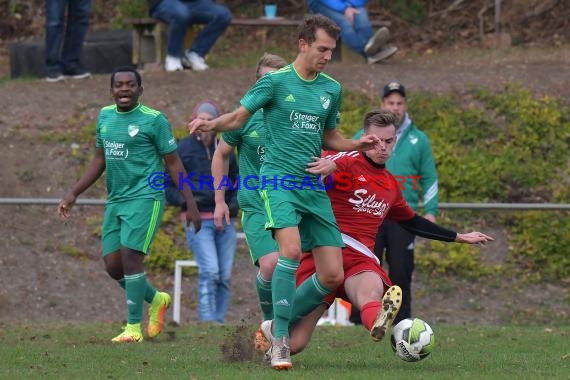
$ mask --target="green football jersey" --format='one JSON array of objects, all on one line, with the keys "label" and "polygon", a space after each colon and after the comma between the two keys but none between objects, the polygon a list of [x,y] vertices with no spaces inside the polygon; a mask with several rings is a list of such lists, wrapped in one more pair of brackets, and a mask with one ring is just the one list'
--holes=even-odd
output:
[{"label": "green football jersey", "polygon": [[226,143],[232,146],[237,147],[238,153],[240,177],[239,184],[240,186],[237,197],[240,208],[250,212],[255,211],[263,213],[264,209],[263,202],[260,197],[258,192],[259,188],[259,174],[262,163],[265,159],[265,147],[266,131],[264,125],[263,109],[260,109],[251,116],[246,124],[241,129],[225,132],[221,135]]},{"label": "green football jersey", "polygon": [[155,172],[164,172],[163,156],[176,150],[177,145],[172,133],[170,125],[165,116],[160,112],[139,103],[134,109],[128,112],[118,112],[116,105],[107,106],[101,109],[97,120],[96,141],[96,147],[104,149],[107,183],[108,203],[133,199],[149,198],[154,199],[164,199],[164,189],[149,187],[149,178]]},{"label": "green football jersey", "polygon": [[[301,78],[292,64],[281,69],[270,73],[261,78],[241,99],[241,103],[251,114],[263,107],[264,111],[264,123],[267,132],[266,143],[266,158],[262,166],[260,174],[268,181],[275,176],[282,178],[287,175],[289,180],[299,183],[304,181],[308,176],[315,185],[317,180],[317,176],[307,173],[307,164],[313,161],[311,157],[320,157],[323,141],[323,136],[325,128],[331,129],[336,127],[341,101],[341,85],[325,73],[318,73],[314,79],[309,81]],[[268,182],[268,186],[274,186]]]}]

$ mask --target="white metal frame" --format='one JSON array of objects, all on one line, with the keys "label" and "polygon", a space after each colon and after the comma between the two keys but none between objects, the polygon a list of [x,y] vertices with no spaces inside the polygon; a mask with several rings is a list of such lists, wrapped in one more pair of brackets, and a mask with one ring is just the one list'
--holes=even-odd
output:
[{"label": "white metal frame", "polygon": [[[173,308],[173,322],[180,324],[181,300],[182,267],[198,267],[196,260],[176,260],[175,263],[174,279]],[[242,232],[238,232],[235,237],[239,240],[245,239],[245,234]]]},{"label": "white metal frame", "polygon": [[327,312],[326,317],[321,317],[317,323],[317,326],[325,325],[342,326],[352,326],[353,324],[349,319],[350,315],[349,315],[347,310],[343,307],[338,297],[329,308]]},{"label": "white metal frame", "polygon": [[179,324],[180,323],[181,289],[182,271],[182,267],[197,267],[197,264],[195,260],[178,260],[175,262],[174,285],[174,291],[173,298],[174,296],[173,305],[173,321]]}]

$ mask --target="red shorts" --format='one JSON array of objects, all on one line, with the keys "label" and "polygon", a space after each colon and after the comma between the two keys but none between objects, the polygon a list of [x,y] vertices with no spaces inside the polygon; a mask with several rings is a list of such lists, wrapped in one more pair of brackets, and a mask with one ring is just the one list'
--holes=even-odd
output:
[{"label": "red shorts", "polygon": [[[391,281],[386,273],[377,261],[356,250],[347,245],[342,251],[343,259],[344,279],[341,285],[334,291],[326,296],[323,301],[330,306],[334,302],[335,298],[341,298],[346,301],[350,302],[346,294],[344,287],[344,283],[346,279],[362,272],[370,271],[378,274],[382,280],[384,284],[388,287],[392,285]],[[298,268],[296,274],[296,286],[298,287],[316,271],[314,259],[312,254],[303,254]]]}]

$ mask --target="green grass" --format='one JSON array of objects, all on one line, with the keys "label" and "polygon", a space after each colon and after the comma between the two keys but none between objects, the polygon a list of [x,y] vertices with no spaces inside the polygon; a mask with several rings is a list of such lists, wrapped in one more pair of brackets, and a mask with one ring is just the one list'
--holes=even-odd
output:
[{"label": "green grass", "polygon": [[395,358],[387,341],[372,343],[363,327],[318,327],[307,350],[293,358],[294,366],[292,373],[282,373],[271,370],[262,361],[262,354],[250,351],[249,342],[255,327],[217,326],[194,324],[182,327],[170,327],[155,341],[146,341],[140,344],[112,345],[109,340],[120,331],[118,324],[69,324],[17,327],[4,325],[0,326],[0,379],[44,378],[49,379],[265,379],[293,378],[308,379],[405,379],[567,379],[570,365],[569,326],[541,327],[499,326],[471,327],[435,325],[436,346],[432,355],[420,363],[408,363]]}]

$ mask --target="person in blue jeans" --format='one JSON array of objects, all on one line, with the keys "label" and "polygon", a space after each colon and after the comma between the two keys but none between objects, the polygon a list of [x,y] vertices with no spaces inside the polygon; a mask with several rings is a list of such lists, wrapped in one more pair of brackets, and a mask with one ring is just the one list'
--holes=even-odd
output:
[{"label": "person in blue jeans", "polygon": [[340,39],[353,50],[365,57],[367,63],[372,64],[382,61],[390,57],[397,52],[397,48],[393,46],[385,46],[389,37],[389,30],[384,26],[374,33],[369,19],[369,15],[365,7],[369,0],[353,0],[349,1],[335,0],[309,0],[308,3],[309,10],[313,13],[321,14],[331,19],[340,27],[341,31]]},{"label": "person in blue jeans", "polygon": [[[236,184],[238,169],[235,155],[231,155],[229,162],[229,169],[227,178],[226,201],[230,210],[230,223],[225,222],[221,228],[217,228],[214,223],[215,197],[211,167],[212,159],[217,143],[215,132],[205,132],[185,138],[178,143],[178,153],[188,174],[188,184],[191,189],[202,218],[202,228],[197,234],[193,226],[185,227],[186,236],[189,247],[198,265],[198,318],[202,321],[224,322],[230,299],[230,284],[231,274],[236,248],[236,232],[234,221],[238,211],[237,200],[237,189],[229,184]],[[219,107],[213,101],[202,101],[197,104],[192,113],[192,118],[200,118],[206,120],[214,119],[220,115]]]},{"label": "person in blue jeans", "polygon": [[[225,31],[231,22],[232,16],[228,8],[211,0],[149,0],[149,9],[151,17],[161,20],[169,24],[168,34],[167,55],[165,61],[165,70],[169,72],[174,71],[180,71],[187,67],[197,71],[202,71],[210,68],[205,62],[205,57],[217,40]],[[200,31],[193,41],[190,49],[184,52],[184,41],[189,26],[195,24],[205,24],[204,28]]]},{"label": "person in blue jeans", "polygon": [[[45,41],[45,64],[46,80],[49,82],[57,82],[67,78],[78,79],[82,79],[90,77],[90,73],[83,68],[80,63],[82,48],[88,29],[89,16],[91,7],[91,0],[46,0],[45,5],[46,30]],[[65,17],[67,7],[67,24]]]}]

